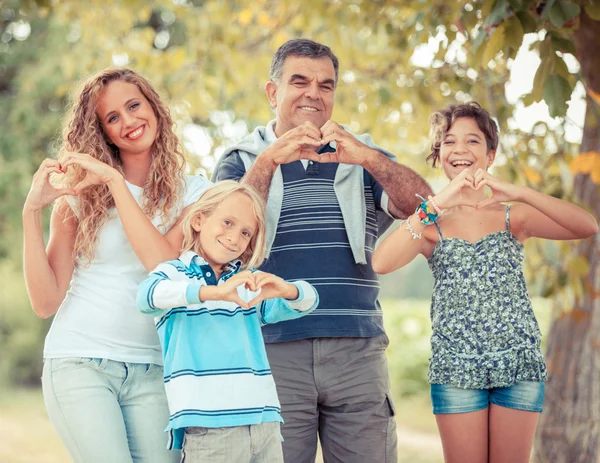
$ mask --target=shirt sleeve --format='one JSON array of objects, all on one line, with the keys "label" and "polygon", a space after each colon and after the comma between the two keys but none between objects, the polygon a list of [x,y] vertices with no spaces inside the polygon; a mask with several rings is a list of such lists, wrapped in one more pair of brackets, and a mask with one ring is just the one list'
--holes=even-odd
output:
[{"label": "shirt sleeve", "polygon": [[216,182],[224,180],[239,180],[244,176],[246,172],[244,164],[238,151],[234,151],[226,156],[219,164],[217,170],[213,173],[212,180]]},{"label": "shirt sleeve", "polygon": [[365,170],[365,176],[364,180],[366,185],[370,185],[372,191],[373,197],[375,204],[377,210],[381,210],[391,217],[395,219],[391,214],[389,210],[389,197],[382,187],[369,172]]},{"label": "shirt sleeve", "polygon": [[280,298],[263,301],[259,307],[260,318],[263,325],[288,320],[295,319],[306,315],[315,310],[319,302],[319,297],[315,288],[305,281],[300,280],[295,282],[289,282],[297,287],[299,295],[297,299],[292,301]]},{"label": "shirt sleeve", "polygon": [[186,176],[186,187],[184,197],[184,208],[193,203],[197,201],[197,200],[204,191],[211,186],[212,186],[212,182],[203,176],[199,175],[197,176]]},{"label": "shirt sleeve", "polygon": [[200,288],[204,285],[200,282],[190,282],[182,271],[182,265],[179,261],[171,261],[173,262],[162,263],[138,286],[137,303],[138,310],[144,314],[154,316],[161,316],[165,314],[173,308],[186,307],[190,305],[200,303],[199,294]]}]

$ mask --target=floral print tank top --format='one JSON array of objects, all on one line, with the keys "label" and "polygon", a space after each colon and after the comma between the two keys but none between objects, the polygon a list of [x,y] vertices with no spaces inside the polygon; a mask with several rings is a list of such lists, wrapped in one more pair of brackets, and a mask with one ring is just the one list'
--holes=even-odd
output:
[{"label": "floral print tank top", "polygon": [[431,341],[432,351],[428,377],[430,384],[446,384],[461,388],[484,389],[510,386],[519,381],[543,381],[548,378],[541,346],[541,333],[533,311],[522,269],[524,257],[523,246],[510,231],[510,206],[506,206],[506,229],[485,236],[475,243],[458,238],[443,238],[440,226],[436,223],[440,238],[428,260],[435,281],[430,312],[433,331]]}]

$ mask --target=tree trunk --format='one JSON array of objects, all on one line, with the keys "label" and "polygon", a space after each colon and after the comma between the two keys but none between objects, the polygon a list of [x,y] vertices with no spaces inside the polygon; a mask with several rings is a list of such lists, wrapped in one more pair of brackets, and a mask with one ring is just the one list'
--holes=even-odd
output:
[{"label": "tree trunk", "polygon": [[[600,415],[600,241],[596,236],[579,243],[572,251],[585,257],[590,264],[589,275],[583,279],[584,297],[576,301],[574,307],[565,307],[557,300],[554,305],[555,318],[548,337],[547,361],[550,378],[546,385],[546,397],[536,437],[535,450],[536,463],[593,463],[599,461]],[[575,35],[575,43],[584,83],[587,89],[600,93],[600,23],[589,18],[582,10],[580,26]],[[585,124],[580,152],[594,151],[600,153],[600,110],[588,94]],[[587,174],[578,174],[575,179],[574,190],[578,199],[588,206],[597,219],[600,215],[600,200],[597,186]]]}]

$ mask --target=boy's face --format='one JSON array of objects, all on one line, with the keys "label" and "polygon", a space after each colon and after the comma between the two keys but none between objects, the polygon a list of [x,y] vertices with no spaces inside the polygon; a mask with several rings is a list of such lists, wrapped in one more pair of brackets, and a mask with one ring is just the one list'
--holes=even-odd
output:
[{"label": "boy's face", "polygon": [[239,257],[245,252],[258,228],[257,220],[254,215],[252,200],[242,193],[233,193],[223,200],[211,215],[201,215],[195,218],[192,224],[195,230],[199,232],[200,249],[202,250],[202,256],[215,271],[221,270],[222,266]]},{"label": "boy's face", "polygon": [[442,168],[447,177],[451,180],[466,168],[475,173],[480,168],[486,171],[491,165],[495,157],[495,151],[492,150],[488,151],[485,135],[479,128],[476,121],[472,118],[457,118],[447,132],[445,137],[441,144],[440,151],[440,159]]}]

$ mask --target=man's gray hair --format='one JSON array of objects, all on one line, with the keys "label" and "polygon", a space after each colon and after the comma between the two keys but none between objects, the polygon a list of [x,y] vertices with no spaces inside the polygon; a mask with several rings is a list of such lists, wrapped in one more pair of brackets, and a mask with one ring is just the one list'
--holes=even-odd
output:
[{"label": "man's gray hair", "polygon": [[314,59],[329,58],[332,62],[335,73],[335,81],[337,85],[339,63],[337,58],[328,46],[316,42],[309,39],[293,39],[286,42],[278,49],[273,58],[270,69],[270,80],[278,85],[286,58],[290,56],[307,57]]}]

